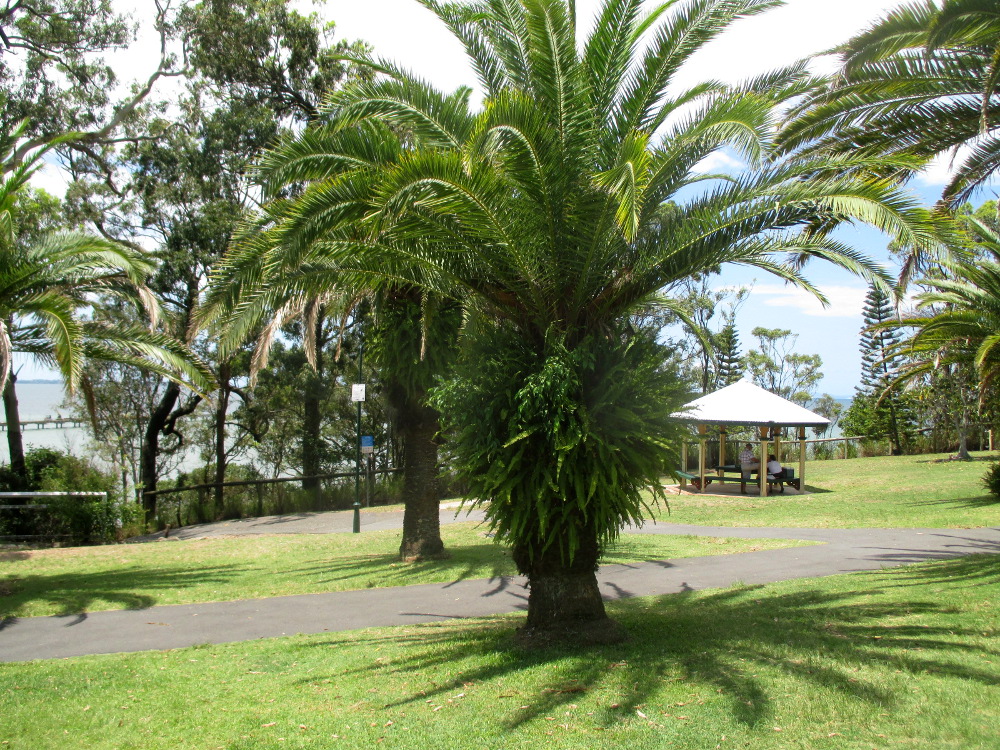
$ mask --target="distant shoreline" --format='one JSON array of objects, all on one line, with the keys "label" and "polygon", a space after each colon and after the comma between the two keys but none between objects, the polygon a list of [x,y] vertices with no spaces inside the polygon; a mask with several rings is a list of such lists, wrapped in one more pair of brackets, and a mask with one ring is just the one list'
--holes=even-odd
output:
[{"label": "distant shoreline", "polygon": [[19,384],[44,384],[59,385],[63,384],[63,380],[37,379],[18,379],[16,382]]}]

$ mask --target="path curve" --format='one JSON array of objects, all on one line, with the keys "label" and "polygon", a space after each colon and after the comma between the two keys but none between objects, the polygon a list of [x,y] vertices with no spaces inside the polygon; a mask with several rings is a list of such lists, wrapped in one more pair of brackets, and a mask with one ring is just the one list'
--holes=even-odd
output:
[{"label": "path curve", "polygon": [[[65,616],[3,619],[0,623],[0,662],[69,657],[91,654],[156,650],[284,636],[412,624],[513,612],[527,609],[527,590],[520,576],[390,588],[279,597],[267,599],[166,606]],[[1000,553],[1000,528],[958,529],[841,529],[704,527],[660,522],[629,530],[633,533],[782,538],[821,542],[811,546],[707,557],[602,566],[598,576],[605,600],[725,587],[740,583],[749,585],[886,568],[979,553]],[[348,514],[309,514],[206,525],[176,532],[176,538],[202,538],[240,534],[281,533],[333,533],[345,531],[342,518],[328,518]],[[362,529],[397,528],[402,514],[372,513]],[[455,521],[455,511],[442,511],[442,522]]]}]

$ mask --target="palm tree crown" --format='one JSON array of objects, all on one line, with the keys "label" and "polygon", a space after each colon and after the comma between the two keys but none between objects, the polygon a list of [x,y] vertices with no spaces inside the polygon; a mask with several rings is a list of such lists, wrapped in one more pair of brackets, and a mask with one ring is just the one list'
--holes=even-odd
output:
[{"label": "palm tree crown", "polygon": [[794,116],[782,137],[787,146],[846,152],[864,150],[899,155],[914,154],[919,158],[912,168],[899,170],[906,177],[932,157],[965,147],[970,151],[960,161],[942,196],[948,203],[960,204],[1000,169],[1000,15],[993,0],[947,0],[940,6],[932,0],[900,7],[837,50],[843,59],[842,68],[829,86],[818,89],[793,112]]},{"label": "palm tree crown", "polygon": [[145,252],[79,232],[54,232],[27,246],[18,242],[16,199],[48,149],[38,149],[17,164],[10,163],[21,131],[0,138],[0,171],[4,176],[0,188],[0,392],[10,374],[12,354],[18,352],[31,354],[58,366],[71,390],[78,386],[86,357],[115,360],[149,369],[175,379],[185,377],[203,387],[211,375],[182,343],[143,327],[108,326],[87,313],[99,298],[117,298],[137,305],[154,324],[158,313],[158,304],[144,282],[154,267]]}]

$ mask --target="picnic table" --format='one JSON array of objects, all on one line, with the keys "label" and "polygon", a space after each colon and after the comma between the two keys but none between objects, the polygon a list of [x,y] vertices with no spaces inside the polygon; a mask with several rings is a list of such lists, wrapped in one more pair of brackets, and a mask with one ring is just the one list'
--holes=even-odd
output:
[{"label": "picnic table", "polygon": [[[750,477],[757,477],[749,479],[740,466],[735,464],[728,464],[714,466],[715,475],[705,475],[704,488],[713,482],[724,483],[740,483],[741,493],[746,495],[746,486],[749,480],[760,487],[760,476],[759,471],[750,472]],[[780,492],[784,493],[784,486],[793,486],[796,490],[800,489],[800,480],[794,477],[794,469],[785,469],[785,476],[779,477],[768,474],[767,477],[769,485],[778,487]],[[689,481],[700,492],[703,488],[700,476],[684,472],[677,473]]]}]

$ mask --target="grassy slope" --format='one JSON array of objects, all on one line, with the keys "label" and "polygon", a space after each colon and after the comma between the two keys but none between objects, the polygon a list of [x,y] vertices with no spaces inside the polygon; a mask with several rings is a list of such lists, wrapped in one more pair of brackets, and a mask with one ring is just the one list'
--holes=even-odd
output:
[{"label": "grassy slope", "polygon": [[996,748],[1000,713],[1000,571],[993,555],[887,571],[634,600],[613,604],[612,612],[634,636],[623,646],[522,653],[509,645],[518,617],[299,637],[179,650],[0,665],[0,741],[11,750],[43,750],[73,747],[116,750],[314,748],[536,748],[627,747],[631,750],[727,748],[836,750],[907,749],[962,750]]},{"label": "grassy slope", "polygon": [[[467,522],[443,526],[442,534],[451,556],[448,560],[408,564],[398,563],[399,531],[367,532],[359,535],[345,534],[243,537],[0,553],[0,615],[34,616],[185,603],[246,599],[512,575],[516,572],[507,552],[484,536],[482,527]],[[646,560],[735,553],[797,545],[802,543],[784,540],[751,540],[631,535],[622,537],[604,558],[608,563],[626,563]]]},{"label": "grassy slope", "polygon": [[754,495],[736,496],[718,497],[694,495],[671,497],[671,514],[661,513],[660,519],[674,522],[707,525],[792,527],[978,527],[1000,525],[1000,503],[986,492],[980,481],[994,455],[977,453],[979,459],[969,462],[942,461],[946,456],[910,456],[818,461],[808,463],[806,469],[808,495],[796,496],[789,492],[764,498]]}]

